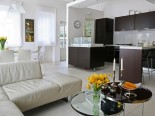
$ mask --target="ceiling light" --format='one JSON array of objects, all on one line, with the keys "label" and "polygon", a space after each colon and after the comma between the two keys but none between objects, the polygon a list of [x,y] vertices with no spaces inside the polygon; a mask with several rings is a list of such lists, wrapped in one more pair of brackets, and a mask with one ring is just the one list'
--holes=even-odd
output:
[{"label": "ceiling light", "polygon": [[22,14],[25,14],[26,12],[23,6],[21,1],[13,1],[13,2],[10,6],[8,10],[8,12],[18,12]]}]

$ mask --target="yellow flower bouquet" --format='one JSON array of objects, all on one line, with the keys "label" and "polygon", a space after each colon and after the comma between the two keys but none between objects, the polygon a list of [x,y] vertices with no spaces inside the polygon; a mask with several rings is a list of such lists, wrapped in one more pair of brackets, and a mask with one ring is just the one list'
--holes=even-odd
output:
[{"label": "yellow flower bouquet", "polygon": [[1,50],[4,50],[5,47],[5,43],[7,39],[7,37],[0,37]]},{"label": "yellow flower bouquet", "polygon": [[98,104],[100,100],[100,91],[98,90],[101,90],[102,86],[104,86],[109,82],[110,82],[109,78],[108,77],[112,75],[108,74],[97,74],[95,73],[93,74],[88,77],[88,80],[87,89],[92,90],[93,90],[93,115],[95,116],[99,116],[99,106],[98,108],[99,105]]},{"label": "yellow flower bouquet", "polygon": [[95,91],[99,91],[102,87],[103,86],[107,84],[109,82],[110,82],[109,78],[108,77],[112,75],[110,74],[95,74],[97,73],[90,75],[88,78],[87,90],[88,88],[89,90],[92,89]]}]

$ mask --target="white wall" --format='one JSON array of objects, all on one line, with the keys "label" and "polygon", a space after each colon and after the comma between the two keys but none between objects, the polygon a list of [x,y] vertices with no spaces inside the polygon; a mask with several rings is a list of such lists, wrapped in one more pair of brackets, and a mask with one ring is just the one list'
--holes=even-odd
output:
[{"label": "white wall", "polygon": [[[84,26],[83,28],[84,24],[84,19],[95,19],[93,20],[97,19],[102,18],[104,17],[104,13],[103,12],[90,9],[86,8],[81,9],[77,8],[70,7],[69,10],[69,15],[68,24],[69,22],[68,27],[69,25],[68,30],[69,32],[68,37],[71,43],[71,41],[72,41],[74,37],[81,37],[83,36],[83,32]],[[77,29],[75,28],[74,27],[74,21],[75,21],[77,20],[81,22],[81,27]]]},{"label": "white wall", "polygon": [[[56,8],[57,17],[56,18],[56,24],[57,28],[56,33],[56,45],[54,45],[51,49],[47,48],[47,54],[48,52],[46,60],[49,61],[60,61],[60,55],[59,38],[59,33],[60,21],[66,21],[66,3],[61,1],[61,2],[58,0],[20,0],[23,1],[23,5],[26,11],[26,15],[25,13],[22,18],[23,25],[22,23],[23,33],[23,39],[22,37],[24,47],[30,48],[33,49],[37,49],[37,45],[36,40],[38,38],[35,38],[34,42],[25,42],[25,27],[24,22],[25,24],[25,19],[34,19],[34,23],[36,19],[36,10],[37,6],[42,5]],[[1,0],[0,3],[1,4],[3,4],[10,5],[11,1],[7,0]]]},{"label": "white wall", "polygon": [[[129,15],[129,10],[131,10],[138,11],[143,13],[144,12],[155,11],[155,4],[152,4],[148,2],[145,0],[108,0],[104,5],[104,13],[105,17],[113,18],[121,16]],[[144,41],[150,42],[155,41],[155,30],[144,30],[140,31],[131,31],[119,32],[115,32],[114,35],[114,43],[118,44],[119,43],[123,43],[121,44],[127,43],[125,44],[132,43],[133,45],[137,45],[139,40],[141,41],[145,40]]]}]

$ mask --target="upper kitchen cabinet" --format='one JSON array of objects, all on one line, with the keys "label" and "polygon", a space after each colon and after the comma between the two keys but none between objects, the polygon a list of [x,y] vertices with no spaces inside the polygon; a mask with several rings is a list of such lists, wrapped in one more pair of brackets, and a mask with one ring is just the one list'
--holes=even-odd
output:
[{"label": "upper kitchen cabinet", "polygon": [[154,24],[155,20],[155,11],[151,12],[150,12],[138,14],[135,15],[135,28],[136,30],[149,29],[154,29],[155,27],[155,22]]},{"label": "upper kitchen cabinet", "polygon": [[134,30],[134,15],[130,15],[128,16],[116,17],[115,20],[115,31],[123,31]]},{"label": "upper kitchen cabinet", "polygon": [[101,18],[103,19],[96,19],[95,24],[95,43],[109,44],[113,44],[113,19],[105,18]]}]

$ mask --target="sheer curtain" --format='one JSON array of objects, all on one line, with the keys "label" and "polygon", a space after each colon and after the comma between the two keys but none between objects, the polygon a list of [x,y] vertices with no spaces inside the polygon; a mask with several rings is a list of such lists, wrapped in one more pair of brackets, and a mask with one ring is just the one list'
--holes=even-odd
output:
[{"label": "sheer curtain", "polygon": [[10,7],[6,6],[0,5],[0,15],[1,13],[0,18],[0,36],[7,36],[7,45],[10,47],[17,47],[21,46],[21,41],[22,43],[21,37],[22,39],[21,34],[21,14],[17,12],[8,12],[8,8]]},{"label": "sheer curtain", "polygon": [[36,31],[36,35],[37,39],[36,39],[38,43],[39,46],[50,46],[54,44],[55,44],[56,40],[56,9],[54,8],[42,6],[39,6],[37,9],[37,18],[36,29],[37,27]]}]

